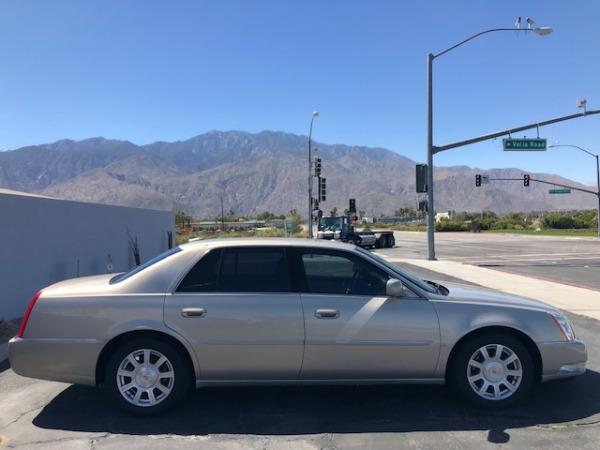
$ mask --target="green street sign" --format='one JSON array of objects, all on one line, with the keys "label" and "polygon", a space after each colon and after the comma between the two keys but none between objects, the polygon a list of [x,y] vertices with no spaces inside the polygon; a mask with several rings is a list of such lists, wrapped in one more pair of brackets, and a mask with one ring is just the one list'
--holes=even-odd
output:
[{"label": "green street sign", "polygon": [[547,146],[547,139],[503,139],[503,146],[505,151],[545,151]]},{"label": "green street sign", "polygon": [[571,193],[571,189],[550,189],[549,192],[551,194],[569,194]]}]

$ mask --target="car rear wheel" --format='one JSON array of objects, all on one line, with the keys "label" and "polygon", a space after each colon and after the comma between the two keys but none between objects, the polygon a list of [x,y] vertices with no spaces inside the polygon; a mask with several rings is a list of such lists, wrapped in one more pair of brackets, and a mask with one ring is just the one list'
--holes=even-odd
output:
[{"label": "car rear wheel", "polygon": [[190,379],[185,362],[173,347],[167,343],[157,339],[148,338],[130,341],[119,347],[111,357],[107,365],[105,381],[107,391],[115,401],[128,411],[143,415],[153,415],[167,410],[182,400],[190,384]]},{"label": "car rear wheel", "polygon": [[511,336],[500,334],[491,334],[479,336],[467,342],[459,351],[453,364],[452,378],[457,388],[468,400],[477,405],[488,408],[504,408],[517,402],[530,393],[534,380],[534,370],[531,356],[525,346],[518,340]]}]

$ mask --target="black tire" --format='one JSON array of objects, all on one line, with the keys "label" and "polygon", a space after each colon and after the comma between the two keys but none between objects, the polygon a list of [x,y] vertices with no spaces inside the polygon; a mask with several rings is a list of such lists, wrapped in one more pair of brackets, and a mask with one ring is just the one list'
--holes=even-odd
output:
[{"label": "black tire", "polygon": [[360,245],[360,241],[354,238],[351,238],[347,240],[347,243],[354,245]]},{"label": "black tire", "polygon": [[383,248],[390,248],[391,246],[391,241],[390,236],[386,234],[386,235],[383,236],[384,241]]},{"label": "black tire", "polygon": [[190,387],[190,375],[184,360],[171,345],[158,339],[150,338],[131,340],[123,344],[111,355],[106,368],[105,386],[109,396],[127,411],[140,415],[152,415],[161,413],[171,408],[181,401]]},{"label": "black tire", "polygon": [[495,333],[476,337],[465,343],[459,350],[452,362],[451,371],[451,380],[460,393],[471,402],[478,406],[490,409],[499,409],[507,407],[521,400],[531,392],[534,382],[534,368],[531,355],[524,345],[518,339],[504,334]]}]

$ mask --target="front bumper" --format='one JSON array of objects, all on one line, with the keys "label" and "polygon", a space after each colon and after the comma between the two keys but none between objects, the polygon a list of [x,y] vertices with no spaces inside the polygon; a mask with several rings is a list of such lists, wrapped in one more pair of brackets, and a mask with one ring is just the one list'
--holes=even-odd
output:
[{"label": "front bumper", "polygon": [[541,380],[547,381],[571,378],[584,374],[586,370],[587,352],[584,341],[576,339],[575,340],[566,342],[555,342],[543,343],[539,345],[543,366]]}]

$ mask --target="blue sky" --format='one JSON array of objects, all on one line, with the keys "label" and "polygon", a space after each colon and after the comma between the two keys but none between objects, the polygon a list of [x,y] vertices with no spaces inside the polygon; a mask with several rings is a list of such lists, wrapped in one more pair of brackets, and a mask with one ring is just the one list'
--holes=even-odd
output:
[{"label": "blue sky", "polygon": [[[0,149],[11,149],[69,139],[80,140],[98,136],[141,143],[184,140],[212,130],[257,132],[271,130],[307,135],[313,110],[321,113],[314,123],[313,140],[324,143],[384,147],[422,163],[426,161],[426,73],[428,52],[436,54],[480,31],[513,26],[517,17],[531,17],[537,26],[551,26],[555,32],[544,37],[524,32],[490,32],[434,60],[434,145],[440,145],[580,112],[577,101],[586,98],[588,111],[599,110],[600,38],[596,31],[600,17],[599,0],[203,0],[1,0],[0,5]],[[554,173],[582,182],[596,182],[595,160],[577,149],[557,148],[542,152],[503,152],[500,139],[444,152],[435,156],[435,166],[464,165],[480,169],[521,167],[524,171]],[[540,128],[539,134],[550,142],[577,145],[595,154],[600,153],[600,114]],[[511,137],[537,137],[536,129]]]}]

